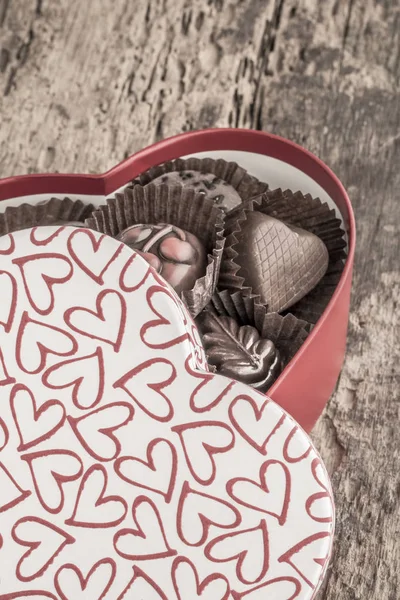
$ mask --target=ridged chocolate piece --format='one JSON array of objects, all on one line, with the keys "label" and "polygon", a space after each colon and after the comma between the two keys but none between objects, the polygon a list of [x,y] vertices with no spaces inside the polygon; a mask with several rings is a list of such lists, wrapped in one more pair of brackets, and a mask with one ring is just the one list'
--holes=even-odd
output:
[{"label": "ridged chocolate piece", "polygon": [[[290,314],[284,316],[277,313],[268,313],[265,306],[261,304],[259,296],[245,295],[240,291],[231,293],[227,290],[221,291],[217,290],[212,297],[212,301],[206,310],[210,310],[221,316],[231,316],[239,326],[248,325],[255,327],[262,338],[270,339],[281,353],[284,365],[288,364],[300,348],[307,338],[311,328],[310,324]],[[205,311],[197,319],[200,331],[202,331],[202,317]]]},{"label": "ridged chocolate piece", "polygon": [[242,199],[238,193],[231,185],[217,177],[211,173],[203,173],[192,170],[175,171],[160,176],[152,181],[154,185],[164,184],[173,185],[180,185],[186,188],[194,189],[197,193],[213,200],[214,204],[224,212],[228,212],[242,203]]},{"label": "ridged chocolate piece", "polygon": [[218,373],[245,383],[262,392],[266,392],[279,375],[282,369],[282,361],[280,353],[271,340],[262,339],[256,328],[249,325],[239,326],[232,317],[219,317],[206,310],[202,320],[202,338],[209,364],[215,367]]},{"label": "ridged chocolate piece", "polygon": [[239,272],[244,281],[245,285],[251,288],[253,294],[258,295],[270,312],[281,312],[294,304],[314,288],[326,272],[328,265],[328,252],[323,242],[316,236],[311,233],[297,227],[289,226],[274,218],[257,211],[249,211],[246,220],[241,226],[241,230],[234,248],[236,253],[235,262],[240,268]]},{"label": "ridged chocolate piece", "polygon": [[177,159],[153,167],[133,180],[132,185],[140,185],[144,186],[151,182],[157,185],[161,183],[173,185],[179,184],[201,193],[206,197],[214,200],[216,206],[224,212],[228,212],[238,205],[265,192],[268,188],[267,184],[248,174],[247,171],[234,162],[228,162],[222,159],[215,160],[210,158],[195,158]]}]

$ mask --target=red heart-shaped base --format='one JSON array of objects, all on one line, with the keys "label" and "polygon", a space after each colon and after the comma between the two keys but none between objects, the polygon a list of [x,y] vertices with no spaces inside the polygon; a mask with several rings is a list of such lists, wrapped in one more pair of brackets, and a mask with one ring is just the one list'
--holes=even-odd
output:
[{"label": "red heart-shaped base", "polygon": [[[322,316],[302,347],[285,369],[269,391],[269,395],[298,421],[306,431],[310,431],[322,411],[334,388],[342,365],[345,349],[355,242],[355,225],[353,212],[349,198],[341,183],[328,167],[308,151],[287,140],[264,132],[235,129],[214,129],[186,133],[157,143],[137,153],[104,174],[94,175],[67,175],[57,174],[22,176],[0,180],[0,200],[40,194],[51,195],[88,195],[103,200],[142,172],[155,165],[178,157],[200,152],[237,151],[270,157],[297,169],[317,183],[329,195],[341,214],[348,234],[348,258],[338,286]],[[305,400],[301,403],[297,402],[299,397]]]}]

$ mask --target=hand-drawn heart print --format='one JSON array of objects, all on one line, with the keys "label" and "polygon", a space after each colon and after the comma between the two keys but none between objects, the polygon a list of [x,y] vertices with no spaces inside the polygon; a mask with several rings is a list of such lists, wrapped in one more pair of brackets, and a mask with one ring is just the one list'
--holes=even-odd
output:
[{"label": "hand-drawn heart print", "polygon": [[64,389],[72,386],[72,398],[73,402],[77,408],[85,409],[94,408],[99,403],[103,396],[104,388],[105,369],[102,349],[99,347],[91,354],[67,360],[52,366],[43,374],[42,379],[43,383],[48,387],[52,389]]},{"label": "hand-drawn heart print", "polygon": [[171,500],[174,489],[177,472],[177,454],[174,445],[166,439],[155,439],[148,445],[146,455],[147,461],[134,457],[121,457],[116,460],[114,464],[114,468],[117,474],[125,481],[144,489],[152,491],[163,496],[167,505]]},{"label": "hand-drawn heart print", "polygon": [[0,288],[2,291],[2,299],[0,305],[0,324],[6,333],[10,331],[13,323],[17,301],[17,283],[14,276],[12,274],[5,271],[0,271]]},{"label": "hand-drawn heart print", "polygon": [[175,381],[177,375],[175,366],[168,360],[163,358],[151,359],[141,364],[128,372],[121,378],[115,382],[113,387],[123,389],[130,397],[148,415],[153,418],[162,422],[166,422],[170,420],[174,413],[172,404],[167,394],[163,390],[169,386]]},{"label": "hand-drawn heart print", "polygon": [[175,555],[176,551],[169,546],[162,521],[158,510],[154,502],[145,496],[138,496],[135,500],[132,507],[132,516],[137,529],[123,529],[116,534],[114,540],[114,546],[117,553],[124,558],[131,560],[153,560],[159,558],[163,558]]},{"label": "hand-drawn heart print", "polygon": [[2,451],[5,447],[6,446],[9,439],[9,434],[8,429],[3,419],[0,416],[0,451]]},{"label": "hand-drawn heart print", "polygon": [[[66,226],[15,232],[13,253],[1,255],[1,268],[15,279],[17,294],[11,326],[0,326],[0,559],[6,553],[9,566],[1,571],[0,599],[53,600],[261,600],[267,597],[313,599],[328,562],[333,528],[333,512],[328,478],[310,441],[290,417],[268,398],[246,386],[205,370],[204,353],[195,324],[175,294],[141,258],[112,238],[94,233],[78,235],[76,229]],[[0,318],[7,324],[15,286],[6,274]],[[59,270],[48,267],[49,256],[62,257]],[[79,260],[86,266],[84,249],[90,253],[86,273]],[[67,245],[73,233],[72,256]],[[36,269],[38,286],[32,289]],[[72,269],[69,279],[60,281]]]},{"label": "hand-drawn heart print", "polygon": [[15,506],[27,498],[32,493],[28,490],[23,490],[4,465],[5,464],[0,463],[0,513],[4,512]]},{"label": "hand-drawn heart print", "polygon": [[235,506],[222,499],[214,497],[208,494],[191,489],[187,481],[182,488],[178,507],[177,520],[177,526],[178,534],[182,541],[190,546],[200,546],[207,540],[211,526],[228,529],[237,527],[241,521],[241,515]]},{"label": "hand-drawn heart print", "polygon": [[119,281],[120,289],[124,292],[133,292],[139,289],[143,285],[144,285],[149,278],[154,278],[154,270],[148,267],[144,275],[142,270],[137,268],[137,264],[140,259],[138,254],[133,253],[124,266],[120,274]]},{"label": "hand-drawn heart print", "polygon": [[309,496],[306,503],[306,511],[310,518],[317,522],[324,523],[329,523],[333,521],[333,508],[331,498],[331,493],[327,486],[323,483],[324,477],[323,468],[321,462],[317,457],[311,462],[311,469],[315,480],[322,490]]},{"label": "hand-drawn heart print", "polygon": [[283,456],[285,460],[289,463],[296,463],[301,461],[307,458],[310,454],[312,450],[311,443],[306,439],[305,439],[303,434],[299,427],[294,426],[289,434],[286,439],[283,449]]},{"label": "hand-drawn heart print", "polygon": [[[315,564],[319,565],[321,571],[326,562],[329,549],[329,533],[323,530],[322,532],[314,534],[300,541],[288,550],[278,559],[280,563],[288,563],[310,587],[314,587],[312,581],[315,571]],[[321,544],[321,540],[325,540],[325,544]]]},{"label": "hand-drawn heart print", "polygon": [[146,600],[169,600],[162,590],[142,569],[135,565],[133,568],[133,576],[128,585],[124,590],[121,596],[118,597],[118,600],[137,600],[142,598]]},{"label": "hand-drawn heart print", "polygon": [[126,321],[126,303],[123,296],[119,292],[112,290],[104,290],[97,295],[96,304],[96,309],[92,310],[81,307],[71,308],[66,311],[64,317],[65,321],[71,329],[92,339],[101,341],[112,345],[115,352],[119,352],[120,347],[124,336]]},{"label": "hand-drawn heart print", "polygon": [[124,519],[128,510],[128,506],[125,500],[119,496],[113,495],[106,495],[108,484],[108,475],[106,470],[101,464],[95,464],[90,467],[84,475],[81,481],[74,510],[71,518],[66,521],[67,524],[77,527],[98,528],[106,528],[113,527],[120,524]]},{"label": "hand-drawn heart print", "polygon": [[73,268],[70,260],[60,254],[50,253],[43,253],[18,258],[13,261],[20,269],[25,289],[26,295],[33,309],[41,315],[47,315],[53,310],[55,301],[53,287],[67,282],[72,276]]},{"label": "hand-drawn heart print", "polygon": [[172,578],[174,587],[178,600],[228,600],[230,593],[228,580],[223,576],[219,574],[210,575],[202,581],[200,581],[196,568],[190,560],[182,557],[178,557],[174,561],[172,568]]},{"label": "hand-drawn heart print", "polygon": [[64,496],[63,485],[68,482],[74,481],[82,475],[83,467],[81,459],[74,453],[70,451],[47,450],[23,455],[21,459],[27,462],[30,469],[36,493],[38,498],[44,509],[51,513],[56,514],[62,510],[64,505]]},{"label": "hand-drawn heart print", "polygon": [[38,374],[46,365],[47,355],[51,354],[59,356],[72,356],[76,351],[78,346],[74,337],[67,332],[57,327],[40,322],[30,318],[27,312],[23,312],[17,336],[16,345],[16,360],[20,369],[26,373],[31,374]]},{"label": "hand-drawn heart print", "polygon": [[[194,323],[190,323],[191,335],[191,340],[194,352],[195,365],[197,370],[208,371],[208,365],[206,356],[205,352],[197,327]],[[188,319],[190,316],[188,314]]]},{"label": "hand-drawn heart print", "polygon": [[237,430],[256,450],[265,455],[267,454],[267,447],[270,440],[279,429],[286,419],[285,415],[277,415],[272,403],[267,399],[259,409],[251,397],[239,396],[231,403],[229,410],[229,416],[232,423]]},{"label": "hand-drawn heart print", "polygon": [[99,561],[92,566],[85,578],[79,568],[73,564],[67,564],[58,569],[55,576],[55,587],[62,600],[102,600],[106,595],[113,583],[116,573],[116,564],[114,560],[106,558]]},{"label": "hand-drawn heart print", "polygon": [[0,387],[10,385],[15,383],[15,378],[10,376],[6,366],[3,354],[1,348],[0,349]]},{"label": "hand-drawn heart print", "polygon": [[222,422],[210,421],[198,421],[193,423],[178,425],[172,428],[179,436],[190,472],[196,481],[204,485],[209,485],[214,481],[216,470],[214,455],[228,452],[234,447],[234,436],[230,428]]},{"label": "hand-drawn heart print", "polygon": [[13,387],[10,398],[10,404],[11,410],[20,441],[17,451],[25,451],[34,446],[52,437],[64,424],[66,417],[66,411],[64,406],[57,400],[50,400],[44,403],[38,408],[34,397],[31,391],[23,384],[18,384]]},{"label": "hand-drawn heart print", "polygon": [[[291,494],[291,478],[289,470],[285,464],[277,460],[268,460],[261,465],[260,472],[260,483],[251,480],[246,478],[236,478],[229,481],[227,485],[227,491],[232,498],[244,506],[255,509],[275,517],[281,526],[285,524],[287,516]],[[275,474],[271,475],[272,470]]]},{"label": "hand-drawn heart print", "polygon": [[134,410],[132,405],[122,402],[112,404],[103,406],[81,417],[75,418],[69,415],[68,420],[75,434],[84,448],[95,460],[104,461],[108,461],[116,458],[119,454],[121,450],[121,445],[115,433],[120,428],[128,424],[134,418]]},{"label": "hand-drawn heart print", "polygon": [[16,575],[19,580],[23,582],[28,582],[42,575],[59,554],[60,554],[66,545],[75,543],[75,539],[64,531],[49,522],[37,517],[23,517],[16,522],[12,530],[12,537],[15,542],[22,546],[28,547],[28,549],[21,557],[17,564],[16,571]]},{"label": "hand-drawn heart print", "polygon": [[228,396],[236,386],[236,382],[221,376],[215,377],[212,373],[200,372],[196,369],[193,369],[190,363],[191,356],[186,360],[185,367],[186,371],[193,377],[193,383],[199,382],[194,388],[190,396],[190,406],[192,411],[196,413],[201,413],[208,412],[214,409],[222,400],[226,401]]},{"label": "hand-drawn heart print", "polygon": [[100,285],[104,283],[104,276],[111,264],[117,257],[123,248],[122,244],[112,246],[107,243],[107,235],[95,236],[91,230],[87,229],[76,229],[69,237],[67,245],[70,255],[78,266],[91,278]]},{"label": "hand-drawn heart print", "polygon": [[150,287],[147,291],[146,295],[147,303],[157,318],[151,320],[143,325],[140,331],[141,340],[149,347],[155,349],[164,350],[172,347],[186,340],[190,337],[184,327],[178,327],[174,316],[176,313],[176,301],[172,295],[170,290],[158,285]]},{"label": "hand-drawn heart print", "polygon": [[252,584],[257,583],[264,578],[269,568],[269,540],[266,520],[261,520],[258,526],[247,529],[233,532],[222,535],[209,542],[205,549],[205,555],[211,560],[217,562],[225,562],[236,560],[236,571],[238,579],[244,584]]},{"label": "hand-drawn heart print", "polygon": [[279,577],[270,580],[262,584],[242,593],[232,592],[232,596],[234,600],[266,600],[269,598],[279,600],[294,600],[299,597],[301,590],[301,584],[296,578],[290,577]]},{"label": "hand-drawn heart print", "polygon": [[11,233],[0,237],[0,255],[9,255],[13,253],[15,249],[15,241]]},{"label": "hand-drawn heart print", "polygon": [[54,595],[50,593],[45,591],[31,590],[19,592],[14,592],[10,593],[5,596],[0,597],[0,600],[28,600],[26,599],[33,600],[58,600]]},{"label": "hand-drawn heart print", "polygon": [[38,246],[47,246],[66,229],[64,227],[51,228],[40,226],[31,229],[30,236],[30,240],[33,245]]}]

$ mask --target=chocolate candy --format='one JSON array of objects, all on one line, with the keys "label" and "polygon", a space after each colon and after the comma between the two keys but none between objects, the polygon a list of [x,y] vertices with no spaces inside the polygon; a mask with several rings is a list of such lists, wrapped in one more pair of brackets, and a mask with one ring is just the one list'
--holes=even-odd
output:
[{"label": "chocolate candy", "polygon": [[241,231],[234,234],[238,241],[232,246],[238,255],[233,259],[241,268],[236,274],[244,279],[244,286],[251,288],[253,294],[259,295],[262,302],[268,306],[269,312],[278,312],[283,311],[297,302],[316,286],[327,270],[329,258],[327,248],[320,238],[305,230],[284,223],[260,212],[246,211],[246,221],[241,223]]},{"label": "chocolate candy", "polygon": [[217,177],[211,173],[202,173],[192,170],[174,171],[155,178],[152,182],[154,184],[165,184],[180,185],[191,188],[200,194],[213,200],[216,206],[225,212],[229,211],[242,202],[241,198],[235,189],[231,185]]},{"label": "chocolate candy", "polygon": [[279,375],[282,369],[282,360],[279,352],[271,340],[261,338],[259,333],[255,327],[245,325],[240,327],[232,317],[218,317],[210,312],[205,312],[202,317],[200,323],[202,338],[209,364],[215,367],[218,373],[250,385],[255,389],[266,392]]},{"label": "chocolate candy", "polygon": [[162,224],[136,224],[122,231],[118,236],[120,240],[141,254],[164,278],[175,290],[179,294],[184,291],[192,289],[197,279],[206,274],[207,258],[205,247],[196,236],[173,225],[161,223]]}]

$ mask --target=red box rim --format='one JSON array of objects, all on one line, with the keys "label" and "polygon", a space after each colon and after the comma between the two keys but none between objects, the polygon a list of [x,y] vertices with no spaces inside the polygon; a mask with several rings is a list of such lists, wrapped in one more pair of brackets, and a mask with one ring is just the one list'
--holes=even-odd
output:
[{"label": "red box rim", "polygon": [[[288,376],[293,366],[306,350],[308,346],[317,335],[338,299],[345,284],[352,273],[354,258],[356,234],[354,214],[350,200],[342,183],[329,167],[313,154],[297,144],[279,136],[261,131],[245,129],[218,128],[192,131],[168,138],[147,147],[134,154],[105,173],[94,175],[66,174],[40,174],[17,176],[0,180],[0,201],[21,196],[39,194],[109,195],[152,166],[185,155],[209,151],[237,150],[265,155],[282,161],[300,170],[320,185],[332,199],[340,211],[348,234],[348,255],[341,279],[326,309],[303,346],[285,369],[279,380]],[[273,396],[274,385],[269,393]]]}]

